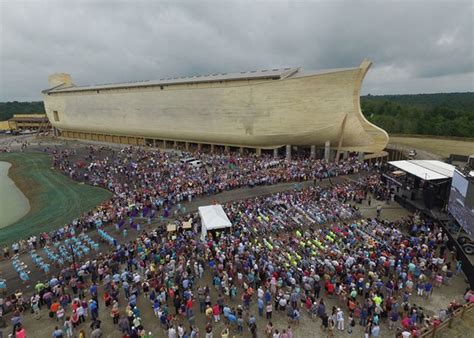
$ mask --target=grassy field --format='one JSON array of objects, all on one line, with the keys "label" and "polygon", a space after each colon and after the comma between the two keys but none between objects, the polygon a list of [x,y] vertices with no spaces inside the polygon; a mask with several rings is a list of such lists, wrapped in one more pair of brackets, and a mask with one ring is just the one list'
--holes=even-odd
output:
[{"label": "grassy field", "polygon": [[93,208],[97,205],[111,197],[111,193],[106,190],[99,188],[77,183],[51,168],[51,160],[49,156],[43,154],[27,153],[10,153],[8,154],[0,154],[0,161],[6,161],[12,163],[9,174],[16,184],[29,200],[31,208],[30,212],[17,222],[0,230],[0,244],[10,243],[16,239],[23,238],[62,226]]},{"label": "grassy field", "polygon": [[414,148],[423,150],[445,158],[449,157],[450,154],[469,155],[474,155],[474,141],[468,141],[453,139],[434,138],[422,137],[390,136],[390,144],[403,146],[410,149]]}]

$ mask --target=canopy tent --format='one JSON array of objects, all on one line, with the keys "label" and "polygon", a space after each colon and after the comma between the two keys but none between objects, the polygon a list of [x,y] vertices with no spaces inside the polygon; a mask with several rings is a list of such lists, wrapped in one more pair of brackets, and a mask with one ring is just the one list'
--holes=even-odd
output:
[{"label": "canopy tent", "polygon": [[452,178],[455,166],[440,161],[434,160],[404,160],[400,161],[393,161],[387,162],[391,165],[408,173],[416,176],[426,181],[445,179]]},{"label": "canopy tent", "polygon": [[230,222],[221,205],[211,205],[207,206],[203,206],[198,208],[201,219],[202,226],[201,235],[201,240],[205,240],[208,230],[212,230],[226,228],[231,227],[231,222]]}]

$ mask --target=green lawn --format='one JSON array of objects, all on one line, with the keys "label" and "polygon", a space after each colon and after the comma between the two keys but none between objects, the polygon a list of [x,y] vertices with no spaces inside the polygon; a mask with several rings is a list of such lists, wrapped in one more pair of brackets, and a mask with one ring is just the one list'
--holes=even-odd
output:
[{"label": "green lawn", "polygon": [[411,149],[415,148],[427,151],[445,158],[447,158],[452,154],[456,154],[469,156],[474,154],[474,142],[471,138],[465,140],[453,138],[454,139],[444,138],[433,138],[428,136],[424,137],[416,136],[410,137],[409,135],[401,136],[393,135],[395,136],[390,136],[390,144],[405,146]]},{"label": "green lawn", "polygon": [[10,243],[17,239],[25,239],[29,236],[60,227],[80,216],[102,202],[110,198],[112,194],[108,190],[77,183],[53,169],[51,159],[48,155],[35,153],[5,153],[0,155],[0,160],[12,163],[9,175],[23,192],[29,200],[31,208],[30,212],[17,222],[4,228],[0,229],[0,244]]}]

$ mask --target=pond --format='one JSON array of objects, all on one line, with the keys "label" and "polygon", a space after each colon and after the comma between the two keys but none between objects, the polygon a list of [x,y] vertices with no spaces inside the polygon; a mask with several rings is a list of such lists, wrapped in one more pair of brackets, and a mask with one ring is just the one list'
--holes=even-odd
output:
[{"label": "pond", "polygon": [[30,209],[30,205],[28,200],[19,188],[15,184],[13,180],[7,175],[11,164],[7,162],[0,161],[0,229],[14,223],[20,219],[28,213]]}]

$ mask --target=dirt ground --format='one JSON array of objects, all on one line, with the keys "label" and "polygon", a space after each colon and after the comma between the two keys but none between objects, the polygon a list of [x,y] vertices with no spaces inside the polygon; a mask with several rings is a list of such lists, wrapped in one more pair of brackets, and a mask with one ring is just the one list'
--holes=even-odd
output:
[{"label": "dirt ground", "polygon": [[467,155],[474,155],[474,141],[465,141],[450,139],[427,138],[409,137],[404,137],[390,136],[390,144],[405,147],[410,150],[413,149],[417,149],[428,152],[441,157],[442,158],[448,158],[452,154]]}]

